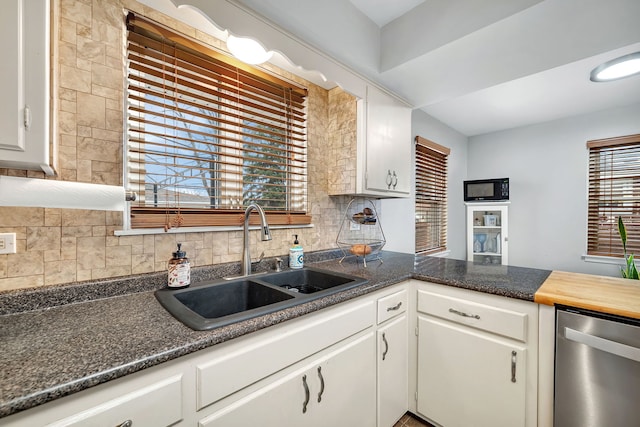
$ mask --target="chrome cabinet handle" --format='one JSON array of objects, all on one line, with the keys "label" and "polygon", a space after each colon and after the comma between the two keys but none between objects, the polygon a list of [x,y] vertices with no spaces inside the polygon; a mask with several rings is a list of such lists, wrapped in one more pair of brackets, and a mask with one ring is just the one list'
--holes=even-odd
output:
[{"label": "chrome cabinet handle", "polygon": [[592,335],[569,328],[565,326],[565,338],[597,349],[609,353],[638,362],[640,362],[640,349],[632,346]]},{"label": "chrome cabinet handle", "polygon": [[517,353],[516,351],[512,351],[511,356],[511,382],[514,383],[516,382],[516,373],[517,357]]},{"label": "chrome cabinet handle", "polygon": [[389,188],[390,190],[393,180],[392,175],[390,170],[388,170],[388,171],[385,182],[386,182],[388,190]]},{"label": "chrome cabinet handle", "polygon": [[394,306],[390,307],[387,308],[387,312],[392,311],[394,311],[399,310],[402,304],[402,302],[397,302],[399,303]]},{"label": "chrome cabinet handle", "polygon": [[385,333],[383,331],[382,335],[382,339],[385,345],[385,349],[382,356],[382,360],[384,361],[388,352],[389,348],[388,342],[386,339]]},{"label": "chrome cabinet handle", "polygon": [[472,318],[480,320],[480,316],[476,314],[470,314],[451,308],[449,308],[448,312],[464,317]]},{"label": "chrome cabinet handle", "polygon": [[317,370],[318,376],[320,380],[320,390],[318,394],[318,398],[317,400],[319,404],[321,401],[322,396],[324,392],[325,384],[323,376],[321,372],[321,366],[318,366]]},{"label": "chrome cabinet handle", "polygon": [[117,426],[115,427],[132,427],[133,423],[131,420],[127,420]]},{"label": "chrome cabinet handle", "polygon": [[395,189],[398,182],[398,176],[397,176],[395,171],[393,171],[392,178],[392,185],[393,189]]},{"label": "chrome cabinet handle", "polygon": [[307,379],[306,375],[303,375],[302,380],[305,393],[305,399],[303,403],[303,407],[302,412],[306,414],[307,408],[307,406],[309,402],[310,397],[309,388],[306,379]]}]

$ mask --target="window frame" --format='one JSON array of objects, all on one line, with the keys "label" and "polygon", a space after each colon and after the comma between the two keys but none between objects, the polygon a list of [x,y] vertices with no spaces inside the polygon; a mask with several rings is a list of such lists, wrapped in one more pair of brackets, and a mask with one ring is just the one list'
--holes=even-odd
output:
[{"label": "window frame", "polygon": [[[423,255],[435,254],[447,250],[447,226],[448,158],[450,154],[450,149],[420,136],[416,136],[415,143],[415,253]],[[426,220],[418,220],[422,212]],[[429,223],[429,219],[435,219],[437,224]],[[432,205],[430,210],[428,205]]]},{"label": "window frame", "polygon": [[[130,189],[135,183],[131,179],[137,172],[130,170],[130,165],[143,164],[149,160],[130,161],[129,155],[132,138],[130,84],[132,62],[129,56],[132,50],[130,41],[131,35],[152,38],[163,45],[161,52],[163,62],[171,55],[165,51],[165,45],[174,50],[176,58],[188,55],[210,59],[213,66],[202,70],[208,73],[220,63],[224,63],[225,70],[234,69],[238,78],[238,91],[250,84],[249,92],[238,92],[237,99],[228,102],[236,108],[229,117],[223,113],[211,128],[223,132],[235,126],[239,132],[235,138],[228,136],[219,139],[227,141],[241,154],[236,154],[235,176],[241,181],[236,181],[240,192],[236,202],[227,203],[224,207],[198,208],[187,206],[187,202],[180,204],[180,195],[172,207],[168,196],[164,197],[165,205],[146,206],[133,203],[129,204],[128,224],[130,229],[161,228],[168,229],[180,227],[239,226],[243,224],[245,207],[255,201],[250,199],[246,200],[247,189],[252,183],[260,192],[267,193],[269,188],[285,189],[274,203],[286,204],[284,209],[258,202],[263,208],[271,225],[306,225],[311,223],[311,216],[309,212],[307,186],[307,123],[308,89],[258,68],[243,63],[218,50],[130,11],[127,17],[127,44],[125,48],[127,53],[125,111],[127,125],[124,144],[124,162],[125,184]],[[254,102],[251,98],[252,90],[258,92],[257,86],[265,95],[268,104],[274,87],[281,87],[283,91],[281,98],[283,124],[278,126],[279,131],[269,127],[272,119],[264,118],[265,125],[255,124],[261,121],[260,109],[265,101],[261,98]],[[259,175],[260,166],[251,165],[252,156],[250,151],[261,156],[262,165],[271,160],[270,170],[280,168],[283,178],[274,178],[270,181],[268,175]],[[268,154],[268,149],[279,144],[280,160],[267,159],[269,155],[276,156],[275,151]],[[175,88],[174,93],[178,93],[178,59],[175,59]],[[295,119],[297,124],[302,123],[302,135],[289,125]],[[252,168],[253,180],[250,184],[245,180],[247,168]],[[210,197],[221,188],[212,186],[208,191]],[[145,185],[146,170],[141,173],[140,185]],[[175,104],[179,110],[184,103],[176,97]],[[222,111],[220,97],[213,104],[218,105],[218,112]],[[200,167],[203,176],[210,173],[206,167]],[[224,165],[219,155],[215,165]],[[271,184],[279,179],[287,185]],[[228,124],[232,115],[238,122]],[[299,203],[295,206],[290,203],[293,198]],[[163,107],[166,114],[168,104],[164,102]],[[221,74],[222,78],[228,80],[228,74]],[[257,223],[253,214],[250,223]],[[157,77],[158,81],[164,81],[165,77]],[[208,152],[214,152],[215,143]],[[220,85],[218,94],[224,93]],[[251,114],[257,110],[258,116]],[[219,124],[227,119],[227,124]],[[220,182],[230,182],[221,178]],[[215,89],[208,88],[207,93]],[[143,100],[149,102],[150,97]],[[278,116],[272,112],[273,118]]]},{"label": "window frame", "polygon": [[587,141],[586,145],[588,152],[587,230],[586,236],[587,256],[600,256],[616,258],[624,258],[622,242],[618,231],[618,217],[622,216],[627,232],[627,254],[640,254],[640,134]]}]

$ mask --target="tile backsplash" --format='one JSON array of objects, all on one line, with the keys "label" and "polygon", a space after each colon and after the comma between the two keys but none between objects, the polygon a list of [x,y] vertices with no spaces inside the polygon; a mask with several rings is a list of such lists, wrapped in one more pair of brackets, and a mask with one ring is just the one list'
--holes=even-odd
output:
[{"label": "tile backsplash", "polygon": [[[115,185],[122,185],[124,82],[125,65],[124,46],[126,35],[124,19],[127,10],[139,13],[220,49],[225,49],[224,43],[135,1],[129,0],[54,0],[51,5],[57,55],[52,58],[57,147],[57,176],[48,179]],[[240,261],[242,249],[242,231],[183,232],[126,236],[115,236],[113,231],[123,229],[122,213],[104,211],[42,208],[0,207],[0,232],[15,232],[17,236],[17,254],[0,255],[0,291],[92,280],[165,270],[177,242],[181,242],[194,266]],[[313,219],[313,227],[297,229],[272,229],[272,241],[260,242],[256,231],[251,231],[251,253],[256,258],[263,250],[266,256],[286,255],[294,233],[298,234],[306,252],[334,248],[343,213],[350,198],[345,196],[329,196],[329,137],[332,131],[329,118],[331,100],[340,98],[344,104],[344,97],[330,97],[327,91],[286,72],[269,67],[273,71],[308,87],[308,183],[309,209]],[[46,178],[40,173],[0,168],[0,175]]]}]

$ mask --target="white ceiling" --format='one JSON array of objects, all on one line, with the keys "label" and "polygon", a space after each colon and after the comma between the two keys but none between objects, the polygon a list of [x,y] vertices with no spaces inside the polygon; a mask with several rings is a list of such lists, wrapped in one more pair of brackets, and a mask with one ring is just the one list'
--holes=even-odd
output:
[{"label": "white ceiling", "polygon": [[602,62],[640,49],[640,0],[322,0],[234,0],[258,13],[300,39],[402,97],[411,104],[466,135],[471,136],[640,102],[640,76],[607,83],[593,83],[589,81],[590,70]]}]

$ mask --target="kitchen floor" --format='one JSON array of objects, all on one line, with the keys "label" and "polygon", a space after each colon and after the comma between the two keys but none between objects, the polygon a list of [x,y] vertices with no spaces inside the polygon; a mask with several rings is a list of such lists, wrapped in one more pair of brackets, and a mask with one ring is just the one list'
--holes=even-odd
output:
[{"label": "kitchen floor", "polygon": [[434,427],[425,421],[424,421],[409,413],[407,413],[392,427]]}]

